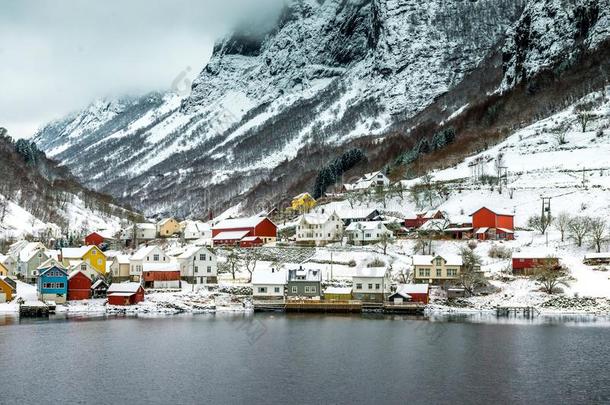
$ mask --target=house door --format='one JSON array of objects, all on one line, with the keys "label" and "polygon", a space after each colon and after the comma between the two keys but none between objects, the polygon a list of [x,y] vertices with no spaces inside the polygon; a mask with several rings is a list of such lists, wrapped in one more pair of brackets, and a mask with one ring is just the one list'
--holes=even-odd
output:
[{"label": "house door", "polygon": [[0,303],[5,303],[6,301],[6,294],[4,292],[0,292]]}]

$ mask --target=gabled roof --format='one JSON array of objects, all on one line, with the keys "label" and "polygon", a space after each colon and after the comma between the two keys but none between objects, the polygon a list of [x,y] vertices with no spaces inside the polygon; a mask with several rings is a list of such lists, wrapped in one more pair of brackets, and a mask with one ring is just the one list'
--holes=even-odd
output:
[{"label": "gabled roof", "polygon": [[21,245],[21,249],[19,249],[17,254],[19,261],[23,262],[27,262],[39,252],[46,250],[45,246],[38,242],[30,242],[24,245]]},{"label": "gabled roof", "polygon": [[226,231],[218,233],[216,236],[212,238],[214,241],[221,240],[234,240],[238,241],[245,237],[250,231],[246,230],[242,231]]},{"label": "gabled roof", "polygon": [[254,242],[258,240],[263,240],[260,237],[256,236],[247,236],[243,238],[242,237],[241,242]]},{"label": "gabled roof", "polygon": [[304,197],[308,196],[309,198],[313,199],[313,197],[307,192],[303,192],[293,197],[293,200],[297,200]]},{"label": "gabled roof", "polygon": [[[300,219],[299,223],[304,223],[312,225],[321,225],[327,223],[332,217],[335,213],[334,212],[330,214],[322,213],[315,213],[303,214]],[[341,218],[336,217],[339,219]]]},{"label": "gabled roof", "polygon": [[87,273],[81,271],[77,269],[75,269],[70,272],[68,276],[68,279],[72,279],[74,277],[78,274],[82,274],[90,280],[92,279],[86,274]]},{"label": "gabled roof", "polygon": [[194,255],[198,254],[201,250],[204,250],[207,254],[212,253],[206,247],[200,246],[188,246],[182,253],[177,256],[178,259],[189,259]]},{"label": "gabled roof", "polygon": [[156,224],[148,223],[139,223],[137,224],[136,225],[136,229],[140,230],[144,230],[149,229],[147,230],[152,230],[156,231]]},{"label": "gabled roof", "polygon": [[81,258],[88,252],[92,249],[96,247],[93,246],[82,246],[78,248],[63,248],[61,249],[62,259],[68,259]]},{"label": "gabled roof", "polygon": [[472,216],[478,212],[484,209],[486,209],[492,212],[497,215],[514,217],[514,213],[509,212],[508,210],[496,208],[490,208],[488,207],[484,206],[473,212],[473,213],[469,215]]},{"label": "gabled roof", "polygon": [[167,217],[169,218],[165,218],[159,221],[157,225],[160,226],[162,226],[171,221],[175,221],[175,219],[171,217]]},{"label": "gabled roof", "polygon": [[141,287],[140,283],[134,282],[125,282],[121,283],[112,283],[108,288],[108,293],[136,293]]},{"label": "gabled roof", "polygon": [[284,269],[273,272],[266,270],[262,270],[254,271],[252,275],[252,279],[251,283],[254,285],[285,285],[287,282],[287,273]]},{"label": "gabled roof", "polygon": [[133,254],[130,259],[133,260],[142,260],[148,255],[158,248],[162,253],[162,250],[156,245],[148,245],[150,246],[145,246],[141,247],[135,252]]},{"label": "gabled roof", "polygon": [[324,290],[324,294],[345,294],[343,295],[351,294],[352,291],[352,287],[328,287]]},{"label": "gabled roof", "polygon": [[65,266],[56,260],[52,258],[49,258],[38,266],[37,270],[41,271],[48,268],[53,267],[58,267],[65,270]]},{"label": "gabled roof", "polygon": [[107,289],[108,285],[104,280],[100,278],[101,279],[99,279],[93,283],[91,288],[94,289],[100,288],[99,287],[103,284]]},{"label": "gabled roof", "polygon": [[58,270],[62,273],[63,273],[67,278],[68,274],[64,267],[60,265],[54,265],[44,268],[39,268],[39,276],[42,276],[48,272],[52,270]]},{"label": "gabled roof", "polygon": [[446,229],[449,224],[448,220],[444,219],[429,219],[429,220],[422,224],[418,229],[421,231],[442,231]]},{"label": "gabled roof", "polygon": [[429,285],[427,284],[404,284],[398,286],[397,291],[403,294],[427,294],[429,291]]},{"label": "gabled roof", "polygon": [[322,277],[321,271],[317,269],[306,269],[300,268],[298,269],[290,269],[288,272],[288,281],[314,281],[316,282],[321,281]]},{"label": "gabled roof", "polygon": [[550,249],[541,248],[539,249],[527,249],[517,252],[512,252],[512,259],[537,259],[554,258],[558,258],[557,252]]},{"label": "gabled roof", "polygon": [[253,217],[248,217],[228,219],[223,220],[213,226],[213,229],[228,229],[251,228],[255,227],[259,224],[269,218],[260,216],[251,216]]},{"label": "gabled roof", "polygon": [[413,255],[412,258],[413,265],[431,265],[436,257],[440,257],[446,261],[446,265],[451,266],[462,266],[463,262],[461,256],[449,254],[443,255]]},{"label": "gabled roof", "polygon": [[351,222],[349,226],[346,229],[346,231],[355,231],[364,230],[362,231],[371,230],[377,230],[375,229],[387,230],[383,222],[379,221],[363,221],[359,222]]},{"label": "gabled roof", "polygon": [[350,208],[342,208],[335,211],[340,218],[344,220],[347,219],[352,219],[367,218],[372,215],[377,214],[379,211],[375,208],[358,208],[354,209]]},{"label": "gabled roof", "polygon": [[355,272],[354,277],[375,278],[381,278],[385,276],[388,271],[387,267],[364,267],[358,268]]},{"label": "gabled roof", "polygon": [[161,263],[143,263],[142,268],[142,272],[171,272],[180,271],[180,264],[174,260],[169,262]]}]

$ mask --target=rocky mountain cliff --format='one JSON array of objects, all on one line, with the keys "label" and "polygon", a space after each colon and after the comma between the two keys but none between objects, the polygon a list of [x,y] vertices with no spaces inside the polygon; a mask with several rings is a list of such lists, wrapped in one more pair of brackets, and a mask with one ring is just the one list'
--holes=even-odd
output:
[{"label": "rocky mountain cliff", "polygon": [[[216,44],[212,57],[193,83],[191,93],[185,98],[170,92],[116,100],[100,100],[80,112],[48,125],[34,139],[48,154],[70,168],[87,185],[109,193],[150,214],[170,213],[181,216],[197,216],[218,210],[245,198],[250,209],[286,198],[293,191],[312,188],[317,169],[359,139],[382,139],[401,128],[402,136],[409,137],[416,118],[434,107],[440,120],[456,116],[470,101],[462,89],[466,81],[481,80],[489,66],[497,72],[488,89],[478,89],[478,97],[486,97],[486,91],[503,93],[533,77],[544,68],[557,68],[557,61],[597,49],[608,37],[609,0],[505,0],[449,1],[433,0],[418,2],[394,0],[298,0],[288,5],[272,30],[255,34],[246,26]],[[380,142],[368,142],[374,149]],[[501,52],[501,62],[493,58]]]}]

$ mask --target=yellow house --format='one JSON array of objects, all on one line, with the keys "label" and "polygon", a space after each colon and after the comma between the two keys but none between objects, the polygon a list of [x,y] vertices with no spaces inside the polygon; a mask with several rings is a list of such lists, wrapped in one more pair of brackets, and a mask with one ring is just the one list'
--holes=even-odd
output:
[{"label": "yellow house", "polygon": [[302,212],[308,212],[316,205],[316,201],[309,193],[305,192],[298,195],[293,198],[291,204],[291,209],[295,211]]},{"label": "yellow house", "polygon": [[83,246],[79,248],[62,248],[61,255],[62,262],[66,267],[76,264],[78,264],[83,261],[87,263],[97,272],[102,275],[106,275],[106,258],[103,252],[96,246]]},{"label": "yellow house", "polygon": [[7,276],[9,275],[9,271],[7,267],[1,262],[0,263],[0,276]]},{"label": "yellow house", "polygon": [[180,233],[181,229],[180,223],[176,219],[172,218],[166,218],[157,223],[157,232],[160,237],[169,237],[175,234]]},{"label": "yellow house", "polygon": [[13,298],[13,286],[9,284],[10,280],[2,278],[0,278],[0,303],[6,302],[10,302]]},{"label": "yellow house", "polygon": [[416,283],[425,283],[437,285],[451,284],[458,281],[463,264],[461,257],[456,255],[435,255],[414,255],[412,259],[413,269],[413,278]]}]

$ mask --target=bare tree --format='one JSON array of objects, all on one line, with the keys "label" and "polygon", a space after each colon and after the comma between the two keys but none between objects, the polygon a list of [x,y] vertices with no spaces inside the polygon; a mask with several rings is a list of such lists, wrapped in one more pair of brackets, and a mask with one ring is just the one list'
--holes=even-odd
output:
[{"label": "bare tree", "polygon": [[392,239],[391,235],[388,233],[384,232],[380,237],[379,239],[379,243],[383,249],[383,254],[386,255],[388,245],[389,245]]},{"label": "bare tree", "polygon": [[0,196],[0,223],[3,222],[6,216],[8,210],[9,204],[9,203],[8,199],[1,195]]},{"label": "bare tree", "polygon": [[566,212],[560,212],[554,220],[554,225],[556,229],[560,232],[561,236],[561,241],[564,242],[566,233],[571,219],[570,215]]},{"label": "bare tree", "polygon": [[432,240],[424,239],[423,237],[419,236],[418,236],[413,247],[413,253],[417,253],[421,251],[422,256],[423,255],[427,254],[431,254],[432,248]]},{"label": "bare tree", "polygon": [[578,247],[581,247],[585,236],[589,233],[590,229],[590,219],[587,217],[575,217],[568,223],[568,235],[571,239],[575,241]]},{"label": "bare tree", "polygon": [[581,127],[582,132],[586,132],[587,126],[590,121],[595,117],[590,111],[593,106],[592,103],[583,103],[576,106],[575,110],[577,114],[577,119]]},{"label": "bare tree", "polygon": [[528,226],[538,231],[542,234],[544,234],[553,221],[553,219],[550,215],[546,215],[542,216],[535,215],[528,218]]},{"label": "bare tree", "polygon": [[239,262],[239,256],[236,251],[235,249],[231,249],[228,254],[226,259],[227,271],[232,274],[233,281],[236,278],[237,266]]},{"label": "bare tree", "polygon": [[255,270],[257,262],[260,256],[259,252],[257,248],[250,248],[246,249],[244,254],[242,254],[241,260],[246,270],[249,274],[249,278],[248,282],[251,282],[252,278],[253,271]]},{"label": "bare tree", "polygon": [[554,264],[554,261],[548,259],[544,263],[534,270],[533,277],[534,280],[541,284],[541,289],[548,294],[552,294],[559,291],[558,287],[561,285],[568,286],[570,278],[569,271],[564,267],[558,264]]},{"label": "bare tree", "polygon": [[481,258],[469,248],[462,248],[460,253],[462,258],[463,265],[458,275],[458,283],[468,295],[473,295],[478,287],[485,285],[486,281],[480,269],[481,263]]},{"label": "bare tree", "polygon": [[607,240],[607,224],[605,220],[599,217],[590,219],[590,235],[591,241],[593,245],[598,253],[601,251],[601,247],[603,243]]}]

